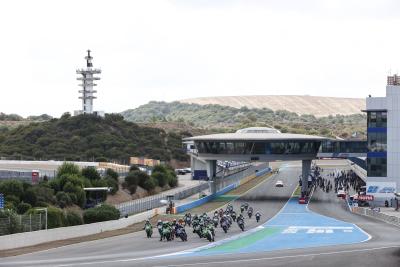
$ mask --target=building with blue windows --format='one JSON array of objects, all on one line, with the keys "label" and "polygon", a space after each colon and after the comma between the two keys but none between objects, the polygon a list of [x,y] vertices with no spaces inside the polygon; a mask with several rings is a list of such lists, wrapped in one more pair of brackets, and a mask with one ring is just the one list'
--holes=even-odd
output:
[{"label": "building with blue windows", "polygon": [[373,194],[377,200],[388,199],[395,192],[400,192],[400,75],[387,76],[386,97],[368,97],[366,100],[367,125],[368,150],[367,155],[367,194]]}]

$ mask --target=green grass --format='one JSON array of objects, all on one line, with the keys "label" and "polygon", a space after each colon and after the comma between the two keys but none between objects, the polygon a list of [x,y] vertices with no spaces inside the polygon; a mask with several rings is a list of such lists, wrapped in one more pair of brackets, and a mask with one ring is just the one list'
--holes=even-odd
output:
[{"label": "green grass", "polygon": [[295,196],[299,197],[301,194],[301,187],[299,186],[297,186],[295,192],[294,190],[293,196]]}]

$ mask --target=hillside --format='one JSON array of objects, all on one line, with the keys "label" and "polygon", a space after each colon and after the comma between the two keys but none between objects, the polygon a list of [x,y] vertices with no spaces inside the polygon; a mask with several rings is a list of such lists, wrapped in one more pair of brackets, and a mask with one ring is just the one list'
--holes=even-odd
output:
[{"label": "hillside", "polygon": [[364,138],[365,136],[366,118],[365,114],[341,115],[322,117],[318,118],[312,115],[301,115],[285,110],[280,110],[274,111],[266,108],[260,109],[251,109],[244,107],[239,109],[227,106],[215,105],[207,105],[189,104],[177,102],[156,102],[152,101],[135,109],[128,110],[121,113],[127,120],[138,123],[144,123],[158,125],[167,124],[173,122],[183,124],[187,124],[188,129],[195,127],[205,129],[210,132],[221,131],[233,131],[239,128],[251,126],[272,126],[284,132],[315,134],[326,136],[349,138],[354,132],[359,132],[359,137]]},{"label": "hillside", "polygon": [[365,99],[359,98],[344,98],[332,97],[289,95],[254,95],[252,96],[229,96],[209,97],[205,97],[179,100],[179,102],[184,103],[204,105],[211,104],[222,105],[237,108],[246,107],[251,109],[254,108],[260,109],[265,108],[275,111],[280,110],[285,110],[296,113],[300,115],[307,114],[313,115],[316,117],[323,117],[336,114],[343,115],[360,114],[361,110],[365,109]]},{"label": "hillside", "polygon": [[181,149],[181,140],[185,135],[179,132],[168,133],[161,129],[140,126],[131,122],[125,121],[122,116],[115,114],[107,114],[105,118],[88,115],[84,115],[72,117],[67,113],[59,119],[52,119],[45,122],[22,125],[12,129],[0,131],[0,157],[17,159],[66,160],[75,160],[88,161],[101,159],[126,163],[130,156],[140,156],[169,161],[186,161],[187,157]]},{"label": "hillside", "polygon": [[50,120],[52,117],[46,114],[44,114],[37,116],[30,116],[26,118],[23,118],[22,116],[15,114],[7,114],[0,112],[0,130],[4,128],[14,128],[21,125],[27,125],[33,122],[41,122]]}]

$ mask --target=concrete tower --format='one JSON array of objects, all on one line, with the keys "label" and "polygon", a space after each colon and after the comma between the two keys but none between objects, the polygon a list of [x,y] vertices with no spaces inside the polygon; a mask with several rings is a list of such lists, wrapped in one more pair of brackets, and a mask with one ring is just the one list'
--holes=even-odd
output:
[{"label": "concrete tower", "polygon": [[92,60],[93,58],[90,53],[91,51],[87,49],[87,56],[85,57],[86,61],[86,68],[81,69],[77,69],[76,72],[80,76],[76,79],[83,82],[78,85],[83,88],[78,92],[82,95],[78,98],[82,100],[82,110],[75,111],[75,115],[84,114],[92,114],[94,113],[100,115],[103,113],[101,112],[94,112],[93,105],[93,99],[97,98],[93,95],[98,92],[92,88],[97,85],[93,82],[96,80],[100,80],[100,78],[93,75],[100,74],[102,70],[93,68]]}]

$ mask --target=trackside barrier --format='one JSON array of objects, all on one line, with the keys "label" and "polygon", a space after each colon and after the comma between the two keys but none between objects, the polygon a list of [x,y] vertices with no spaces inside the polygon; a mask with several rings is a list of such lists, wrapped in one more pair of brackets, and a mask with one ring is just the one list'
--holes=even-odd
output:
[{"label": "trackside barrier", "polygon": [[141,222],[160,213],[158,209],[154,209],[139,214],[117,220],[108,221],[82,225],[56,228],[52,229],[21,233],[0,236],[0,250],[4,250],[25,247],[55,241],[79,237],[101,233],[101,232],[114,230],[123,228],[133,224]]},{"label": "trackside barrier", "polygon": [[369,208],[359,207],[352,207],[352,212],[358,214],[375,218],[382,221],[392,224],[397,225],[395,226],[400,226],[400,217],[392,216],[373,210]]},{"label": "trackside barrier", "polygon": [[[152,209],[161,207],[167,205],[159,201],[166,200],[168,196],[167,192],[162,194],[160,194],[143,198],[122,203],[115,205],[115,206],[120,212],[122,216],[129,214],[135,214]],[[198,193],[209,188],[208,183],[203,183],[198,185],[184,189],[181,191],[176,192],[172,194],[175,200],[178,200],[186,198],[190,196]]]},{"label": "trackside barrier", "polygon": [[270,172],[271,170],[269,167],[267,168],[262,170],[257,172],[257,173],[246,177],[239,181],[229,185],[214,194],[210,195],[183,205],[176,207],[176,211],[177,213],[181,213],[185,211],[202,205],[232,190],[245,183],[248,182],[256,177],[258,177],[266,174]]}]

